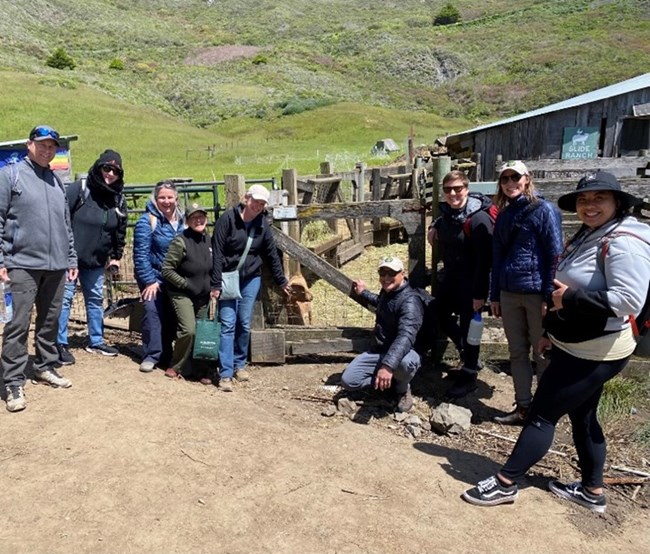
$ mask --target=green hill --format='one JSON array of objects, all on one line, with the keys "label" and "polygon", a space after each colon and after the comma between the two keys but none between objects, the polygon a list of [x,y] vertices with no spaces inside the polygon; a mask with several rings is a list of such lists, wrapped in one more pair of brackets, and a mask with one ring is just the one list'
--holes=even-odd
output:
[{"label": "green hill", "polygon": [[[650,6],[642,1],[527,0],[478,2],[463,0],[453,2],[462,15],[462,23],[443,27],[433,25],[433,18],[446,2],[414,0],[371,2],[367,0],[326,1],[210,0],[32,0],[25,2],[0,0],[0,109],[0,141],[20,137],[35,120],[47,121],[81,138],[75,149],[75,169],[91,163],[100,144],[120,147],[138,164],[128,172],[134,180],[151,180],[169,174],[209,178],[235,169],[253,176],[291,166],[316,172],[317,160],[336,155],[358,160],[377,139],[389,136],[403,142],[413,124],[417,142],[429,142],[440,134],[544,105],[646,72],[650,51]],[[77,64],[73,70],[52,69],[44,64],[55,48],[63,48]],[[207,159],[207,145],[217,145],[217,159]]]}]

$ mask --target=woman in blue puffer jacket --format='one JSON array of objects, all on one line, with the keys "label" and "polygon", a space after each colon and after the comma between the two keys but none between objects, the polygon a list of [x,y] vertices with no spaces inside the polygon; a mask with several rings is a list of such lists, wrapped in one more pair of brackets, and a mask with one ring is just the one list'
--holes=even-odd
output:
[{"label": "woman in blue puffer jacket", "polygon": [[135,277],[139,287],[144,305],[144,312],[142,322],[142,336],[144,355],[140,367],[141,372],[151,372],[157,364],[162,370],[170,362],[172,354],[172,346],[176,328],[175,316],[167,294],[162,290],[164,286],[161,270],[164,259],[172,239],[184,230],[183,216],[178,205],[178,196],[174,182],[161,180],[155,187],[151,199],[147,202],[146,211],[137,222],[134,231],[134,263]]},{"label": "woman in blue puffer jacket", "polygon": [[561,214],[556,207],[535,193],[535,188],[527,168],[521,160],[504,163],[499,175],[498,190],[494,202],[500,208],[493,235],[493,262],[491,280],[491,307],[494,316],[503,318],[503,326],[508,342],[510,365],[515,391],[515,408],[511,413],[494,418],[498,423],[515,425],[524,423],[532,398],[533,370],[530,359],[531,349],[535,361],[538,382],[548,363],[534,349],[543,333],[542,321],[551,297],[556,260],[562,250]]}]

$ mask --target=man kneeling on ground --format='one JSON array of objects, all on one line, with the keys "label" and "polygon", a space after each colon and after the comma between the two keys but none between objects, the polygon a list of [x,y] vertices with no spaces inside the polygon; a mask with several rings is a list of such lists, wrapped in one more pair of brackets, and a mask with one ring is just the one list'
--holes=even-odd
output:
[{"label": "man kneeling on ground", "polygon": [[414,350],[415,341],[423,321],[423,304],[416,290],[410,286],[405,276],[403,263],[397,257],[386,257],[381,260],[378,269],[381,290],[378,295],[366,290],[366,284],[361,280],[354,280],[353,285],[353,292],[369,304],[376,306],[376,319],[374,333],[375,345],[371,351],[360,354],[345,368],[340,381],[344,389],[352,391],[372,386],[376,389],[384,391],[393,387],[398,398],[397,411],[407,412],[414,406],[409,384],[421,365],[420,355]]}]

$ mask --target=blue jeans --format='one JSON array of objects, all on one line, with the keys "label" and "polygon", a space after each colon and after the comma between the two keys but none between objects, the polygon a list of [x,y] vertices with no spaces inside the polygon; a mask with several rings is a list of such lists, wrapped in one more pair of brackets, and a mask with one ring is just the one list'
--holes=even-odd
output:
[{"label": "blue jeans", "polygon": [[240,282],[240,290],[242,298],[238,300],[219,300],[219,317],[222,325],[219,352],[221,370],[220,378],[232,378],[237,370],[244,368],[248,355],[250,336],[251,323],[254,305],[261,287],[261,276],[256,276]]},{"label": "blue jeans", "polygon": [[172,358],[174,336],[176,331],[176,317],[168,295],[163,284],[158,291],[154,300],[147,300],[143,302],[144,311],[142,321],[143,361],[149,361],[166,370]]},{"label": "blue jeans", "polygon": [[[104,267],[90,269],[80,268],[78,278],[82,291],[86,310],[88,330],[88,342],[90,346],[96,346],[103,343],[103,299]],[[58,329],[57,344],[68,345],[68,323],[72,304],[76,289],[77,283],[66,280],[62,307],[58,323]]]},{"label": "blue jeans", "polygon": [[[373,386],[375,376],[381,364],[384,354],[365,352],[358,356],[345,368],[341,378],[342,387],[346,390],[356,390]],[[416,351],[410,350],[401,361],[398,367],[393,370],[393,385],[396,393],[401,394],[405,393],[409,388],[409,384],[412,379],[421,366],[421,360],[419,355]]]}]

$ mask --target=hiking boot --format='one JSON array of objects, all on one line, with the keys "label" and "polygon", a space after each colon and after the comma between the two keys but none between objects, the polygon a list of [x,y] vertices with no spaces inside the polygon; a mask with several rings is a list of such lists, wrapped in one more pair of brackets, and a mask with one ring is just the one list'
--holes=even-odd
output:
[{"label": "hiking boot", "polygon": [[556,480],[552,480],[548,485],[550,490],[559,497],[570,501],[580,505],[598,513],[605,513],[607,504],[605,494],[594,494],[585,489],[579,480],[571,484],[565,485]]},{"label": "hiking boot", "polygon": [[412,408],[414,403],[412,397],[410,388],[405,392],[398,396],[399,399],[396,407],[396,411],[404,413],[409,412]]},{"label": "hiking boot", "polygon": [[67,388],[73,386],[70,380],[60,375],[55,369],[52,368],[41,371],[36,371],[34,375],[36,380],[46,383],[54,387]]},{"label": "hiking boot", "polygon": [[59,363],[64,366],[67,365],[73,365],[76,361],[74,356],[70,352],[67,345],[61,344],[57,344],[56,347],[58,352],[59,358]]},{"label": "hiking boot", "polygon": [[232,378],[223,378],[219,380],[218,388],[220,389],[224,392],[233,392],[233,382]]},{"label": "hiking boot", "polygon": [[523,426],[527,418],[528,412],[528,407],[516,405],[514,410],[509,413],[502,416],[498,416],[494,417],[494,421],[501,424],[508,425],[516,425]]},{"label": "hiking boot", "polygon": [[505,485],[501,483],[496,475],[479,482],[476,487],[469,489],[462,494],[462,498],[471,504],[483,506],[493,506],[508,503],[513,503],[518,496],[518,488],[516,484],[509,485]]},{"label": "hiking boot", "polygon": [[451,399],[459,399],[464,397],[477,389],[477,373],[463,370],[455,379],[454,383],[447,392],[447,396]]},{"label": "hiking boot", "polygon": [[142,372],[149,373],[147,372],[152,372],[155,368],[155,362],[149,360],[145,360],[140,364],[139,369],[139,371]]},{"label": "hiking boot", "polygon": [[115,348],[108,345],[104,343],[101,343],[97,345],[92,345],[86,346],[85,351],[92,353],[99,354],[110,357],[114,357],[118,355],[118,350]]},{"label": "hiking boot", "polygon": [[6,409],[10,412],[16,412],[24,410],[26,407],[26,401],[23,386],[17,385],[10,385],[5,387],[6,395]]},{"label": "hiking boot", "polygon": [[240,382],[246,382],[250,380],[250,375],[248,371],[244,369],[239,369],[235,374],[235,379]]}]

